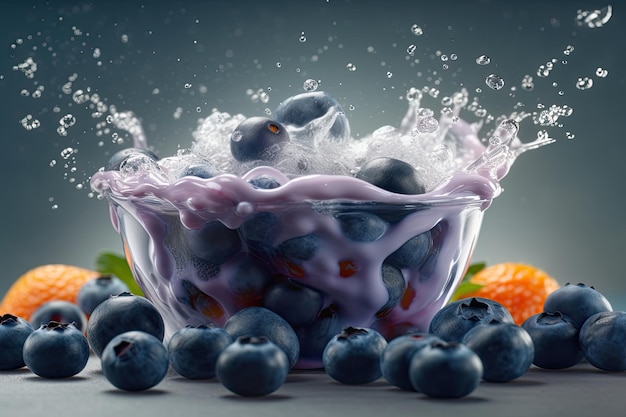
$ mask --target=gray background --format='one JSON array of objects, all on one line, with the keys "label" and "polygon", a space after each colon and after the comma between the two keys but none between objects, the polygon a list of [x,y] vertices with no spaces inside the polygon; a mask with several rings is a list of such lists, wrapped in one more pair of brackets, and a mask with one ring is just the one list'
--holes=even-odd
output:
[{"label": "gray background", "polygon": [[[304,79],[315,78],[347,108],[353,132],[363,136],[384,124],[398,125],[407,104],[400,99],[409,87],[433,84],[427,79],[434,69],[444,78],[439,89],[451,94],[461,83],[472,91],[480,86],[482,103],[495,114],[509,113],[519,100],[532,110],[538,104],[566,104],[575,109],[563,130],[553,131],[558,143],[522,156],[502,184],[504,191],[487,212],[474,259],[490,262],[519,261],[542,267],[561,282],[585,282],[603,291],[618,309],[626,309],[626,285],[622,269],[626,230],[622,220],[624,187],[622,162],[625,145],[622,126],[626,79],[624,48],[625,20],[621,4],[614,4],[613,17],[605,27],[591,30],[575,26],[576,10],[602,8],[607,2],[587,1],[363,1],[331,0],[247,2],[235,1],[120,2],[3,1],[0,17],[0,123],[2,127],[0,229],[0,295],[21,273],[44,263],[67,263],[92,268],[96,254],[105,249],[121,252],[120,239],[109,223],[107,205],[77,189],[120,146],[112,143],[111,134],[100,136],[91,110],[76,104],[60,88],[76,72],[75,88],[87,88],[121,109],[135,111],[143,120],[151,145],[164,157],[188,146],[198,118],[207,116],[212,108],[250,116],[263,114],[264,108],[274,109],[281,100],[300,91]],[[34,80],[11,68],[32,55],[39,66]],[[497,92],[488,90],[482,81],[490,71],[504,76],[508,86]],[[559,62],[549,79],[537,79],[536,68],[553,58],[569,60],[566,66]],[[78,119],[65,138],[56,133],[59,118],[69,112]],[[254,103],[245,90],[269,89],[270,103]],[[596,81],[592,89],[582,92],[573,87],[579,76],[591,76]],[[29,113],[42,122],[39,128],[28,132],[18,122]],[[525,74],[533,75],[537,84],[533,92],[521,92],[520,83]],[[60,152],[69,146],[80,150],[64,169]],[[46,87],[40,99],[20,96],[22,88],[32,92],[39,84]],[[445,71],[436,51],[459,56]],[[419,64],[412,66],[405,59],[409,44],[415,44]],[[479,67],[473,60],[484,53],[493,59],[488,67]],[[609,69],[608,77],[599,80],[594,75],[597,66]],[[531,140],[536,129],[522,125],[522,138]],[[409,30],[415,22],[424,29],[424,35],[416,38]],[[568,58],[562,51],[570,44],[576,48]],[[565,130],[575,132],[574,140],[565,139]],[[345,68],[350,62],[358,67],[354,73]],[[100,48],[100,59],[93,58],[94,48]],[[514,97],[510,97],[510,86],[518,86]],[[179,118],[173,116],[179,106],[183,110]],[[298,41],[303,31],[307,42]]]}]

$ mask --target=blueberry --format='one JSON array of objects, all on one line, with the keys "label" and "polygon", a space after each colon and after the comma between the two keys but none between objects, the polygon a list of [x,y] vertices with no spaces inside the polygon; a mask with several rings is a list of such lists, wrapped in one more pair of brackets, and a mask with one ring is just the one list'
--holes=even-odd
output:
[{"label": "blueberry", "polygon": [[388,294],[388,300],[382,308],[376,313],[376,317],[380,318],[388,315],[393,308],[399,303],[406,289],[407,285],[404,277],[401,271],[395,267],[387,264],[383,264],[381,270],[382,280]]},{"label": "blueberry", "polygon": [[86,315],[90,315],[99,304],[113,295],[117,295],[124,292],[130,292],[130,290],[126,284],[116,276],[110,275],[104,275],[89,281],[82,285],[77,295],[77,303],[80,308]]},{"label": "blueberry", "polygon": [[430,334],[419,332],[415,332],[398,337],[390,341],[381,356],[380,364],[382,375],[389,383],[404,390],[411,391],[416,390],[410,380],[409,369],[412,357],[416,352],[434,342],[444,342],[439,337]]},{"label": "blueberry", "polygon": [[263,297],[263,305],[270,310],[272,310],[283,318],[294,328],[304,326],[313,322],[321,310],[323,303],[323,294],[313,289],[295,282],[291,280],[285,279],[269,287]]},{"label": "blueberry", "polygon": [[531,367],[534,357],[534,344],[528,332],[521,327],[511,323],[492,322],[478,325],[467,332],[461,342],[474,351],[480,358],[483,364],[483,380],[491,382],[506,382],[522,376]]},{"label": "blueberry", "polygon": [[163,380],[169,367],[169,360],[167,350],[159,339],[152,335],[141,331],[129,331],[117,335],[107,344],[102,353],[101,364],[103,374],[111,384],[120,389],[128,391],[140,391],[149,389],[155,386]]},{"label": "blueberry", "polygon": [[278,245],[277,250],[278,253],[286,258],[294,260],[309,260],[314,254],[320,244],[319,238],[314,234],[308,234],[310,235],[301,236],[289,239]]},{"label": "blueberry", "polygon": [[626,345],[623,340],[626,340],[626,312],[622,311],[607,311],[597,313],[590,317],[584,324],[580,330],[579,339],[580,347],[586,360],[591,364],[597,368],[607,371],[617,372],[626,370]]},{"label": "blueberry", "polygon": [[237,126],[232,135],[230,141],[230,145],[231,153],[236,160],[243,162],[257,160],[271,161],[277,158],[284,144],[289,141],[289,134],[283,125],[278,122],[265,117],[252,117],[243,121]]},{"label": "blueberry", "polygon": [[152,303],[144,297],[133,295],[129,293],[123,293],[110,297],[95,308],[90,317],[87,330],[89,344],[96,355],[100,357],[107,344],[116,336],[122,333],[133,330],[139,330],[150,334],[162,341],[164,336],[164,323],[160,314]]},{"label": "blueberry", "polygon": [[25,366],[22,353],[24,343],[26,339],[34,330],[30,323],[24,319],[8,313],[0,316],[0,370],[11,370],[20,368]]},{"label": "blueberry", "polygon": [[397,159],[385,157],[380,157],[371,160],[364,164],[355,177],[390,192],[401,194],[423,194],[425,191],[425,186],[418,173],[413,166],[403,161]]},{"label": "blueberry", "polygon": [[46,378],[65,378],[73,376],[82,371],[86,365],[89,357],[89,346],[85,335],[72,324],[65,324],[52,321],[47,324],[43,324],[26,338],[23,348],[23,358],[26,365],[36,375]]},{"label": "blueberry", "polygon": [[241,249],[241,239],[237,231],[229,228],[219,221],[210,221],[198,229],[190,229],[184,228],[183,232],[191,253],[206,262],[212,265],[220,265],[234,257]]},{"label": "blueberry", "polygon": [[583,355],[579,345],[579,331],[575,324],[568,318],[564,316],[559,312],[552,313],[544,312],[532,316],[525,320],[521,325],[530,335],[534,345],[535,352],[533,364],[544,369],[564,369],[578,364],[582,360]]},{"label": "blueberry", "polygon": [[290,367],[293,367],[298,360],[300,348],[298,339],[292,327],[281,317],[277,314],[266,308],[254,306],[240,310],[231,316],[224,325],[224,329],[235,339],[241,336],[264,336],[285,351],[289,360]]},{"label": "blueberry", "polygon": [[255,397],[267,395],[277,390],[285,381],[290,368],[289,361],[284,351],[264,336],[240,336],[232,344],[225,348],[219,356],[216,365],[217,377],[227,389],[239,395]]},{"label": "blueberry", "polygon": [[338,316],[336,309],[332,305],[321,310],[319,314],[311,324],[297,329],[296,332],[301,345],[299,367],[312,368],[318,368],[322,367],[322,358],[323,352],[326,346],[331,339],[342,330],[343,326]]},{"label": "blueberry", "polygon": [[238,259],[238,264],[233,274],[228,277],[228,286],[230,290],[238,296],[253,297],[260,297],[265,288],[268,284],[270,280],[271,274],[270,270],[264,262],[255,256],[250,254],[242,254]]},{"label": "blueberry", "polygon": [[612,311],[612,306],[605,296],[598,291],[592,286],[588,286],[582,283],[575,285],[568,283],[566,285],[552,292],[546,299],[544,303],[544,311],[549,312],[559,312],[572,319],[579,329],[589,317],[597,313]]},{"label": "blueberry", "polygon": [[195,163],[186,167],[183,171],[182,176],[191,176],[205,179],[214,177],[218,173],[212,165],[205,163]]},{"label": "blueberry", "polygon": [[143,148],[127,148],[119,151],[112,155],[108,161],[105,166],[105,171],[113,171],[120,170],[122,163],[130,157],[136,155],[140,154],[146,156],[151,160],[156,161],[159,159],[157,155],[153,153],[153,152]]},{"label": "blueberry", "polygon": [[434,342],[418,350],[411,358],[409,369],[410,380],[415,390],[423,393],[430,397],[439,398],[458,398],[466,396],[473,392],[479,384],[483,371],[483,366],[479,357],[470,349],[462,344],[454,342],[450,343],[442,343]]},{"label": "blueberry", "polygon": [[85,330],[87,323],[87,318],[79,306],[68,301],[60,300],[53,300],[43,304],[33,312],[29,320],[35,329],[42,324],[54,321],[61,323],[73,323],[78,330],[83,331]]},{"label": "blueberry", "polygon": [[217,359],[220,353],[229,345],[233,342],[233,338],[224,330],[213,325],[200,325],[195,327],[189,326],[180,329],[171,336],[168,345],[168,350],[170,357],[170,361],[172,368],[182,376],[191,379],[206,379],[215,377],[215,368]]},{"label": "blueberry", "polygon": [[433,244],[430,231],[426,231],[411,238],[389,256],[385,261],[399,268],[415,268],[420,266],[426,259],[431,249]]},{"label": "blueberry", "polygon": [[239,229],[241,235],[251,249],[257,251],[264,253],[267,252],[267,248],[271,247],[274,240],[278,233],[278,218],[274,213],[268,212],[261,212],[256,214],[250,219],[243,223]]},{"label": "blueberry", "polygon": [[298,127],[302,127],[327,115],[330,116],[335,114],[329,112],[333,108],[337,115],[333,123],[328,132],[330,138],[338,141],[342,141],[350,137],[350,128],[349,123],[341,106],[335,99],[326,93],[321,91],[300,94],[292,97],[280,103],[272,115],[281,123]]},{"label": "blueberry", "polygon": [[481,298],[466,299],[458,300],[447,305],[437,312],[430,323],[429,332],[439,337],[448,342],[461,342],[463,337],[470,329],[479,324],[487,323],[493,320],[497,320],[504,323],[514,323],[512,316],[502,305],[492,300]]},{"label": "blueberry", "polygon": [[322,356],[324,369],[329,376],[339,382],[346,384],[366,384],[381,378],[380,360],[382,353],[387,346],[387,342],[380,333],[372,329],[364,328],[347,327],[340,333],[334,336],[327,344]]},{"label": "blueberry", "polygon": [[252,185],[255,189],[273,189],[277,188],[281,186],[280,182],[277,180],[268,176],[261,176],[249,180],[248,183]]},{"label": "blueberry", "polygon": [[386,230],[388,225],[385,221],[375,214],[367,212],[342,212],[335,215],[343,233],[348,239],[359,242],[372,242],[377,240],[382,237]]}]

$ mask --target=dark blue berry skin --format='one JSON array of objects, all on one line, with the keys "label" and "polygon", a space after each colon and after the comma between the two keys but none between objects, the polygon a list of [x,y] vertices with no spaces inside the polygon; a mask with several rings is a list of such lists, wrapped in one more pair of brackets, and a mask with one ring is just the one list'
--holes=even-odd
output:
[{"label": "dark blue berry skin", "polygon": [[159,159],[157,155],[151,151],[143,148],[127,148],[119,151],[112,155],[105,165],[105,171],[114,171],[119,170],[123,162],[131,156],[138,154],[142,154],[148,157],[154,161],[156,161]]},{"label": "dark blue berry skin", "polygon": [[170,357],[170,363],[173,369],[185,378],[194,379],[207,379],[215,377],[215,367],[218,356],[225,348],[233,342],[233,338],[224,330],[213,325],[202,325],[194,327],[188,326],[180,329],[172,335],[168,344],[168,350]]},{"label": "dark blue berry skin", "polygon": [[389,256],[385,261],[399,268],[415,268],[421,265],[429,254],[433,244],[430,231],[427,231],[411,238]]},{"label": "dark blue berry skin", "polygon": [[284,351],[268,339],[262,336],[241,336],[222,351],[218,358],[216,365],[217,377],[224,386],[233,393],[243,396],[256,397],[267,395],[277,390],[285,381],[290,368],[289,361]]},{"label": "dark blue berry skin", "polygon": [[390,341],[381,356],[380,364],[382,375],[389,383],[404,390],[410,391],[414,391],[415,389],[410,379],[409,371],[411,359],[416,352],[434,342],[442,343],[444,341],[436,336],[420,332],[415,332],[398,337]]},{"label": "dark blue berry skin", "polygon": [[523,375],[531,367],[534,357],[534,344],[528,332],[521,327],[511,323],[503,323],[495,321],[494,322],[478,325],[467,332],[461,342],[476,353],[480,358],[483,364],[483,380],[491,382],[507,382]]},{"label": "dark blue berry skin", "polygon": [[626,322],[626,312],[622,311],[599,312],[592,316],[585,322],[580,331],[579,338],[579,343],[585,359],[591,364],[597,368],[607,371],[617,372],[626,370]]},{"label": "dark blue berry skin", "polygon": [[218,174],[214,167],[208,164],[196,163],[198,164],[192,164],[185,168],[181,176],[191,176],[206,179],[211,178]]},{"label": "dark blue berry skin", "polygon": [[96,307],[89,319],[87,332],[89,344],[96,355],[100,357],[107,344],[116,336],[127,331],[136,330],[142,331],[150,334],[162,341],[164,336],[164,323],[160,314],[152,303],[144,297],[133,295],[129,293],[123,293],[109,298]]},{"label": "dark blue berry skin", "polygon": [[494,319],[503,323],[514,323],[512,316],[505,307],[495,301],[483,298],[471,298],[458,300],[447,305],[436,313],[431,322],[429,328],[429,333],[433,334],[448,342],[460,342],[468,331],[474,327],[480,324],[488,323]]},{"label": "dark blue berry skin", "polygon": [[121,280],[117,277],[110,275],[105,275],[86,282],[80,289],[77,295],[77,303],[80,308],[86,315],[90,315],[99,304],[113,295],[117,295],[126,292],[130,292],[128,286]]},{"label": "dark blue berry skin", "polygon": [[299,366],[304,366],[308,368],[321,368],[323,351],[330,340],[336,335],[341,332],[342,328],[344,327],[338,317],[337,313],[333,307],[329,307],[322,309],[317,317],[310,325],[296,329],[296,332],[301,346],[300,357],[303,361],[307,361],[306,365],[299,364]]},{"label": "dark blue berry skin", "polygon": [[280,187],[282,184],[275,179],[268,176],[261,176],[249,180],[248,183],[252,185],[255,189],[274,189]]},{"label": "dark blue berry skin", "polygon": [[265,117],[252,117],[241,122],[236,128],[231,137],[230,143],[231,153],[236,160],[243,162],[257,160],[271,161],[277,158],[284,144],[289,141],[289,135],[286,129],[281,123]]},{"label": "dark blue berry skin", "polygon": [[372,329],[348,327],[331,339],[324,350],[322,358],[325,372],[333,379],[344,384],[366,384],[381,378],[380,360],[382,354],[388,343],[381,334]]},{"label": "dark blue berry skin", "polygon": [[294,328],[304,326],[313,322],[318,315],[323,305],[323,296],[320,292],[287,279],[285,279],[270,286],[263,295],[263,305],[283,318]]},{"label": "dark blue berry skin", "polygon": [[46,378],[65,378],[73,376],[82,371],[86,365],[89,357],[89,346],[85,335],[72,324],[63,324],[53,321],[42,325],[28,336],[23,347],[23,358],[26,365],[36,375]]},{"label": "dark blue berry skin", "polygon": [[258,252],[264,253],[268,252],[268,248],[271,248],[274,240],[276,238],[278,226],[278,218],[274,213],[268,212],[259,212],[250,219],[243,223],[239,229],[240,234],[251,250]]},{"label": "dark blue berry skin", "polygon": [[546,299],[544,303],[544,311],[549,312],[559,312],[572,319],[579,329],[580,329],[586,320],[593,315],[600,312],[608,312],[613,310],[609,301],[598,291],[593,287],[580,283],[575,285],[568,283],[564,286],[559,288],[551,293]]},{"label": "dark blue berry skin", "polygon": [[262,293],[270,281],[271,273],[266,264],[254,255],[247,254],[241,256],[238,261],[238,265],[234,273],[228,279],[228,283],[229,289],[239,296],[250,297],[255,297]]},{"label": "dark blue berry skin", "polygon": [[521,325],[530,335],[535,348],[535,352],[533,364],[541,368],[548,369],[564,369],[578,364],[582,360],[583,355],[579,345],[579,331],[575,324],[568,318],[564,316],[559,312],[551,313],[544,312],[532,316],[525,320]]},{"label": "dark blue berry skin", "polygon": [[415,390],[434,398],[460,398],[468,395],[476,389],[483,373],[483,365],[477,354],[467,347],[459,343],[440,343],[434,342],[417,351],[411,358],[409,369],[410,380]]},{"label": "dark blue berry skin", "polygon": [[320,244],[319,239],[315,234],[311,234],[288,239],[277,246],[277,253],[286,258],[293,260],[308,260],[313,257],[314,254]]},{"label": "dark blue berry skin", "polygon": [[77,304],[72,303],[68,301],[58,300],[54,300],[45,303],[35,310],[31,316],[30,321],[33,327],[36,328],[43,324],[53,321],[61,323],[73,323],[76,328],[81,331],[85,331],[87,324],[87,320],[86,316]]},{"label": "dark blue berry skin", "polygon": [[206,262],[213,265],[220,265],[234,257],[241,249],[241,239],[237,231],[229,228],[219,221],[212,221],[207,223],[198,229],[190,229],[184,228],[184,234],[191,253]]},{"label": "dark blue berry skin", "polygon": [[407,285],[404,277],[401,271],[396,267],[383,263],[381,270],[382,280],[388,294],[388,300],[382,308],[376,313],[376,317],[379,318],[384,317],[389,314],[394,307],[399,303],[406,289]]},{"label": "dark blue berry skin", "polygon": [[339,223],[344,236],[353,241],[360,242],[372,242],[378,240],[384,234],[387,229],[388,225],[385,221],[375,214],[366,212],[347,212],[335,214],[335,217]]},{"label": "dark blue berry skin", "polygon": [[20,368],[25,366],[22,353],[25,340],[34,330],[30,323],[24,319],[10,314],[5,314],[0,316],[0,370],[11,370]]},{"label": "dark blue berry skin", "polygon": [[403,161],[397,159],[385,157],[380,157],[368,161],[357,173],[355,177],[383,189],[393,193],[410,195],[421,194],[425,193],[425,187],[421,178],[413,166]]},{"label": "dark blue berry skin", "polygon": [[267,308],[254,306],[242,309],[231,316],[224,325],[224,329],[235,339],[241,336],[263,336],[283,350],[287,355],[290,367],[294,366],[299,358],[300,346],[296,333],[286,320]]},{"label": "dark blue berry skin", "polygon": [[292,125],[296,127],[302,127],[315,120],[326,115],[333,106],[340,112],[337,116],[329,131],[329,138],[338,141],[342,141],[350,137],[350,128],[348,120],[341,106],[334,98],[322,91],[315,91],[301,94],[291,97],[281,103],[274,111],[273,116],[280,122],[287,125]]},{"label": "dark blue berry skin", "polygon": [[169,365],[169,359],[167,350],[160,340],[152,335],[141,331],[129,331],[117,335],[107,345],[102,353],[101,364],[103,374],[111,384],[122,390],[131,391],[142,391],[152,388],[162,381],[167,373]]}]

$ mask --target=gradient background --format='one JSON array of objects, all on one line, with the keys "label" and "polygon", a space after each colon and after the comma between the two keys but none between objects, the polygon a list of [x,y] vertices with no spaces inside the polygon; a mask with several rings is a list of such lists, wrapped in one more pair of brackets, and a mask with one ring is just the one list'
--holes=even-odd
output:
[{"label": "gradient background", "polygon": [[[608,3],[593,1],[377,1],[319,0],[297,1],[171,1],[44,2],[4,0],[0,17],[0,123],[2,127],[0,227],[0,294],[4,293],[15,279],[32,267],[48,263],[66,263],[91,268],[100,250],[121,251],[120,239],[109,223],[107,204],[76,188],[76,184],[88,184],[89,175],[105,163],[108,154],[124,146],[111,143],[111,133],[98,136],[97,122],[86,105],[77,105],[60,89],[75,72],[74,90],[88,88],[121,110],[132,110],[142,118],[151,144],[162,157],[189,146],[198,118],[207,116],[212,108],[253,116],[274,108],[286,97],[301,92],[304,79],[314,78],[346,107],[354,134],[364,135],[383,125],[398,125],[407,106],[401,98],[409,88],[433,84],[432,78],[441,77],[442,97],[464,85],[472,92],[479,86],[481,103],[494,114],[510,113],[518,100],[530,111],[538,104],[567,104],[575,110],[561,131],[553,131],[558,143],[521,156],[503,183],[504,192],[487,212],[474,259],[494,263],[504,261],[526,262],[542,268],[562,282],[584,282],[603,291],[618,309],[626,309],[626,283],[623,270],[626,231],[623,220],[625,187],[622,167],[626,148],[623,130],[626,89],[625,51],[626,19],[620,4],[614,5],[612,20],[603,28],[591,29],[576,26],[576,11],[602,8]],[[11,68],[31,55],[39,65],[34,80]],[[503,90],[491,91],[484,84],[484,77],[492,71],[503,76],[507,84]],[[70,112],[78,119],[64,138],[56,133],[60,116]],[[559,61],[549,79],[538,79],[535,69],[555,57]],[[245,90],[265,89],[271,100],[267,103],[253,102]],[[29,113],[42,122],[38,129],[27,131],[18,122]],[[533,92],[520,91],[521,78],[526,74],[534,75],[536,86]],[[573,87],[578,77],[591,76],[596,84],[583,92]],[[459,56],[446,71],[436,51]],[[31,92],[41,85],[46,86],[41,99],[21,96],[23,88]],[[80,152],[65,162],[59,152],[71,146]],[[480,67],[473,61],[483,53],[492,58],[490,66]],[[521,139],[533,139],[536,128],[522,125]],[[414,43],[417,48],[413,60],[406,60],[406,47]],[[409,29],[415,22],[425,30],[421,37],[414,36]],[[596,78],[596,67],[607,68],[608,78]],[[576,47],[569,57],[562,53],[568,44]],[[576,134],[574,140],[565,139],[565,130]],[[358,66],[354,73],[345,68],[349,62]],[[102,51],[99,59],[93,57],[94,47]],[[303,31],[307,42],[298,41]]]}]

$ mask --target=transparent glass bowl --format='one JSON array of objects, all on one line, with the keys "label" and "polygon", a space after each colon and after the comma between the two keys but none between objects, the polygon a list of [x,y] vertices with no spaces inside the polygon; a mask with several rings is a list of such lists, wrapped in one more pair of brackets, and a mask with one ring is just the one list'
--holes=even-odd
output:
[{"label": "transparent glass bowl", "polygon": [[105,192],[110,205],[113,223],[121,235],[126,255],[135,277],[145,294],[161,312],[166,323],[166,338],[181,327],[212,322],[221,327],[232,314],[249,306],[270,306],[293,325],[301,342],[300,369],[321,366],[321,353],[327,341],[346,326],[373,327],[389,339],[410,329],[426,331],[433,316],[450,298],[468,266],[477,238],[485,209],[491,202],[473,193],[452,194],[447,196],[405,196],[382,202],[346,200],[335,198],[270,203],[266,196],[276,190],[255,190],[262,198],[255,202],[237,201],[223,192],[210,196],[202,195],[207,201],[221,196],[229,202],[215,206],[200,203],[192,198],[175,203],[157,192],[161,188],[154,186],[140,196],[129,192]]}]

